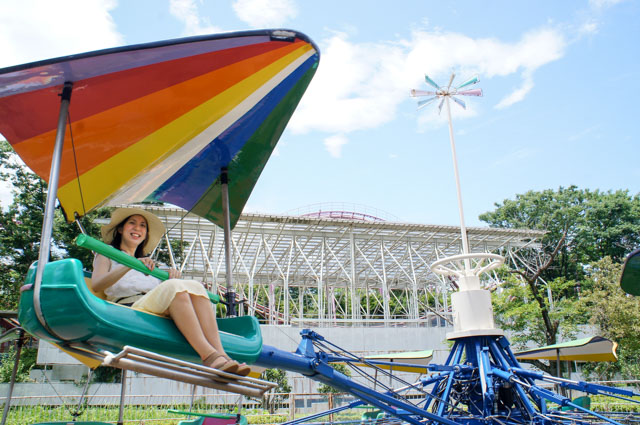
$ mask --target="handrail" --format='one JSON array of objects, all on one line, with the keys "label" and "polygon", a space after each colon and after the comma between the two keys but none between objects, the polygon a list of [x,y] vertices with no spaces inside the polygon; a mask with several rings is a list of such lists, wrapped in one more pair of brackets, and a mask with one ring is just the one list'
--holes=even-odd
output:
[{"label": "handrail", "polygon": [[[94,251],[123,265],[130,268],[157,278],[163,281],[169,279],[169,275],[167,271],[158,269],[150,270],[147,267],[142,261],[123,252],[112,246],[108,245],[103,242],[84,234],[80,234],[76,239],[76,245]],[[220,299],[219,295],[208,292],[210,300],[214,303],[218,303]]]}]

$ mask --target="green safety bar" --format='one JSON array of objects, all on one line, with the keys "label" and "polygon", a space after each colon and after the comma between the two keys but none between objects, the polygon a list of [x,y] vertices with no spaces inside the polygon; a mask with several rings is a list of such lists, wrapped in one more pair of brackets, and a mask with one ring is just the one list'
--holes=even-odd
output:
[{"label": "green safety bar", "polygon": [[[103,242],[84,234],[80,234],[76,239],[76,244],[81,247],[94,251],[123,265],[132,269],[152,276],[164,281],[169,279],[169,273],[165,270],[155,269],[150,271],[143,262],[138,259],[127,254],[112,246],[108,245]],[[208,292],[211,302],[216,303],[220,302],[220,297],[219,295]]]}]

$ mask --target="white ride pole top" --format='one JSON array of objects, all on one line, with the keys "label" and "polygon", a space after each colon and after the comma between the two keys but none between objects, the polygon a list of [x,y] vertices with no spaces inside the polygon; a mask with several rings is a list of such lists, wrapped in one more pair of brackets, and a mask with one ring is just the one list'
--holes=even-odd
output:
[{"label": "white ride pole top", "polygon": [[495,327],[490,292],[480,287],[480,275],[495,269],[504,264],[504,258],[500,255],[489,253],[474,253],[470,254],[462,254],[444,258],[433,263],[430,269],[437,274],[456,278],[460,291],[452,294],[451,299],[454,327],[454,332],[447,334],[447,339],[454,339],[472,336],[497,335],[504,335],[503,331]]}]

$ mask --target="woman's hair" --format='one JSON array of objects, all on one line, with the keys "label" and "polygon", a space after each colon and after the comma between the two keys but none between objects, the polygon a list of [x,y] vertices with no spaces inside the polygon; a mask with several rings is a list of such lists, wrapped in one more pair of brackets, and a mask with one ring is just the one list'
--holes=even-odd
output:
[{"label": "woman's hair", "polygon": [[[124,225],[132,216],[128,216],[128,217],[121,221],[118,225],[114,227],[113,232],[113,237],[110,245],[114,247],[119,250],[122,240],[122,236],[119,230],[123,229]],[[135,253],[135,258],[139,258],[144,257],[144,248],[148,240],[149,236],[149,232],[148,223],[147,224],[147,230],[145,239],[142,243],[137,246]]]}]

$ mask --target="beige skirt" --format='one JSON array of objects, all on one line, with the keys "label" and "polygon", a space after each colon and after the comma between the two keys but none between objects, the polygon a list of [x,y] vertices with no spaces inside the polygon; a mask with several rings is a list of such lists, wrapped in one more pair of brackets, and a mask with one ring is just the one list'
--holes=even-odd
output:
[{"label": "beige skirt", "polygon": [[135,309],[144,311],[160,315],[168,316],[168,309],[177,293],[186,292],[192,295],[199,296],[209,299],[208,293],[204,287],[200,282],[193,280],[173,279],[169,279],[160,284],[134,303],[131,307]]}]

